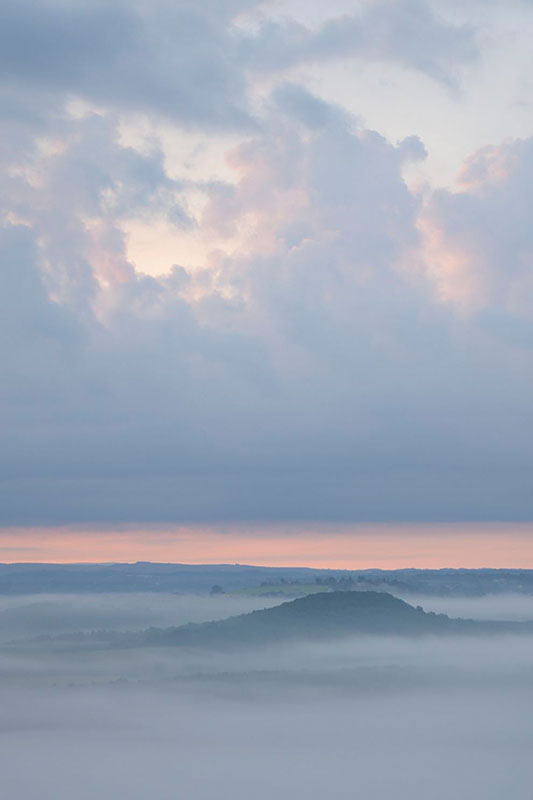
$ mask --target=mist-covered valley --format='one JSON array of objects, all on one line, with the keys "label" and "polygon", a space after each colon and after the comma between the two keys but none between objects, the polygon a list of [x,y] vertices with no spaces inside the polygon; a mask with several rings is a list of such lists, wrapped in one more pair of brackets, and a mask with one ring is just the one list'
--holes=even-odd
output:
[{"label": "mist-covered valley", "polygon": [[143,592],[114,593],[0,595],[0,643],[17,639],[43,635],[54,635],[103,629],[123,631],[138,630],[152,626],[162,627],[220,619],[281,603],[279,598],[224,594],[216,595]]},{"label": "mist-covered valley", "polygon": [[[173,798],[269,798],[275,793],[318,798],[348,795],[369,798],[477,798],[526,797],[533,778],[531,705],[533,701],[533,635],[510,633],[427,635],[360,635],[279,641],[235,648],[152,646],[106,647],[92,631],[138,631],[222,619],[282,603],[273,597],[130,594],[6,596],[1,600],[2,640],[0,651],[0,764],[8,798],[66,800]],[[436,598],[424,603],[426,610],[484,620],[527,620],[529,598],[502,595],[483,598]]]}]

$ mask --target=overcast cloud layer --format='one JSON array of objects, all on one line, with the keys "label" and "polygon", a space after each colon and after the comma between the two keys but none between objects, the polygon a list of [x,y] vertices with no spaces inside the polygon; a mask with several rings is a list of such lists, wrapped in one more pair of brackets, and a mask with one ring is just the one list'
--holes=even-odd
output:
[{"label": "overcast cloud layer", "polygon": [[[302,18],[297,4],[259,4],[251,1],[68,3],[4,2],[0,10],[0,89],[5,135],[1,142],[0,315],[1,523],[5,525],[67,522],[322,519],[531,519],[533,290],[533,138],[514,136],[516,119],[510,114],[508,139],[490,144],[482,138],[456,180],[443,187],[422,180],[425,157],[438,154],[439,138],[423,142],[415,125],[402,139],[366,126],[364,97],[357,108],[359,77],[373,73],[421,90],[420,103],[467,105],[463,101],[503,46],[493,23],[504,6],[491,3],[485,27],[451,3],[412,0],[333,4],[315,19]],[[509,3],[517,34],[532,24],[529,3]],[[346,103],[339,102],[334,70],[341,70]]]}]

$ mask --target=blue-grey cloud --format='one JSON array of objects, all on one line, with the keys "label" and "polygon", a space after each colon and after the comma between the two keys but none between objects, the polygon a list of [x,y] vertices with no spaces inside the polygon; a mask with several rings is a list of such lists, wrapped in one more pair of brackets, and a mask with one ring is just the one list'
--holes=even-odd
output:
[{"label": "blue-grey cloud", "polygon": [[[26,222],[3,227],[3,376],[2,521],[6,523],[102,520],[268,519],[527,518],[531,513],[529,486],[531,444],[530,377],[513,359],[513,340],[494,347],[494,333],[474,315],[457,316],[453,308],[434,299],[434,283],[424,273],[419,221],[424,215],[446,232],[446,223],[437,221],[440,194],[422,211],[422,200],[408,189],[402,178],[404,160],[423,156],[423,146],[413,138],[396,146],[296,89],[284,89],[273,96],[259,134],[237,147],[231,158],[241,177],[223,193],[218,186],[203,186],[210,197],[199,228],[226,230],[248,218],[252,244],[227,256],[221,252],[207,270],[191,271],[179,266],[160,279],[139,274],[128,261],[119,223],[124,209],[156,206],[163,213],[181,187],[170,180],[156,151],[147,161],[120,143],[112,124],[95,116],[70,122],[68,145],[52,156],[39,184],[13,186]],[[93,257],[95,218],[105,232]],[[491,207],[500,208],[499,183],[493,186]]]},{"label": "blue-grey cloud", "polygon": [[389,61],[420,71],[451,86],[457,85],[457,68],[478,58],[476,31],[472,26],[452,24],[441,18],[425,0],[377,0],[364,7],[360,13],[329,19],[315,31],[297,23],[265,21],[253,39],[243,41],[242,48],[251,64],[259,69],[278,70],[301,63],[310,63],[354,57],[367,60]]},{"label": "blue-grey cloud", "polygon": [[[28,117],[37,97],[45,97],[49,107],[75,97],[103,107],[165,116],[186,125],[233,129],[253,126],[254,122],[248,99],[251,77],[257,70],[275,72],[294,65],[356,57],[397,62],[449,83],[455,80],[457,66],[476,58],[475,30],[441,20],[424,0],[409,0],[400,4],[382,0],[351,16],[330,19],[315,30],[290,20],[263,23],[255,33],[238,23],[239,14],[258,5],[257,0],[242,0],[232,3],[192,3],[186,0],[171,4],[165,0],[103,3],[74,2],[67,4],[54,0],[40,2],[5,0],[0,11],[0,81],[13,115]],[[9,96],[13,89],[17,90],[18,104]]]},{"label": "blue-grey cloud", "polygon": [[[236,24],[237,13],[251,9],[249,3],[88,5],[44,2],[33,8],[4,4],[3,79],[7,136],[2,141],[0,310],[1,522],[7,524],[89,520],[523,518],[530,516],[531,429],[528,306],[529,266],[530,142],[514,143],[478,156],[470,165],[463,191],[419,195],[404,182],[405,166],[425,156],[424,144],[414,134],[396,143],[358,123],[347,111],[312,94],[280,68],[343,56],[396,61],[450,82],[457,66],[474,55],[472,31],[444,23],[424,3],[370,3],[355,19],[329,20],[314,31],[288,21],[251,31]],[[176,180],[156,136],[144,149],[126,145],[120,133],[124,110],[202,128],[242,128],[230,158],[235,180]],[[218,249],[196,268],[176,263],[166,276],[152,277],[130,259],[125,221],[168,222],[178,231],[218,242]],[[273,89],[252,114],[247,95],[252,75],[266,70],[275,75]],[[69,114],[64,105],[73,96],[100,106],[98,111]],[[189,190],[204,198],[199,207],[188,204]]]}]

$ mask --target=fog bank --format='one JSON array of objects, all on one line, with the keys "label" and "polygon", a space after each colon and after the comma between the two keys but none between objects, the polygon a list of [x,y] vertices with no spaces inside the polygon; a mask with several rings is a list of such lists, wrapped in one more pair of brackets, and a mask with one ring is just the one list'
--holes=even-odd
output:
[{"label": "fog bank", "polygon": [[530,713],[533,692],[509,690],[500,692],[450,690],[444,694],[420,691],[392,694],[336,698],[314,693],[288,700],[273,693],[266,699],[245,696],[240,700],[196,693],[146,692],[116,689],[2,696],[3,718],[1,763],[4,785],[11,787],[9,796],[18,800],[72,800],[116,799],[141,800],[148,798],[202,800],[253,797],[262,800],[289,795],[318,799],[348,795],[373,800],[385,798],[447,800],[452,797],[486,800],[526,797],[533,778],[533,764],[530,758],[533,741]]},{"label": "fog bank", "polygon": [[[346,796],[375,800],[448,800],[456,797],[471,800],[523,800],[533,782],[533,724],[530,711],[533,701],[533,635],[506,635],[426,637],[356,636],[324,642],[284,643],[223,653],[175,647],[108,648],[90,637],[31,638],[37,630],[59,632],[77,625],[88,631],[107,625],[140,630],[147,622],[179,624],[238,613],[278,602],[271,598],[120,595],[2,598],[0,616],[16,643],[0,646],[0,767],[8,800],[146,800],[149,796],[162,800],[231,800],[253,797],[262,800],[290,795],[316,800]],[[461,602],[483,615],[490,609],[516,615],[527,612],[520,597],[476,600],[435,598],[449,612]]]}]

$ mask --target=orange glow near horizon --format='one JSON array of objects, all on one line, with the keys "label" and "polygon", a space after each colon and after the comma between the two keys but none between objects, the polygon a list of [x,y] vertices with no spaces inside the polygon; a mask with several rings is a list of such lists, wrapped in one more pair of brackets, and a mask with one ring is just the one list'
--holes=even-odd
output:
[{"label": "orange glow near horizon", "polygon": [[101,527],[21,528],[0,530],[0,562],[7,563],[92,563],[145,561],[187,563],[234,563],[270,566],[306,566],[318,568],[349,569],[384,568],[464,568],[498,567],[533,568],[533,523],[455,523],[451,524],[414,524],[302,525],[169,526]]}]

